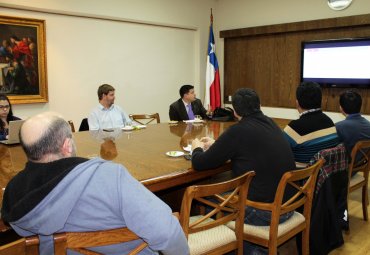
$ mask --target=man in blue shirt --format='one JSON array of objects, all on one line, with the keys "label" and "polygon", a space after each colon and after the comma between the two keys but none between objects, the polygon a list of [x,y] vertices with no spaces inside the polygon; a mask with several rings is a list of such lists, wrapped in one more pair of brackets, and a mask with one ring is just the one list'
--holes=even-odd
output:
[{"label": "man in blue shirt", "polygon": [[89,129],[92,130],[120,128],[124,127],[126,125],[131,125],[132,122],[128,115],[119,106],[114,104],[115,96],[115,90],[113,86],[106,84],[104,84],[99,87],[97,92],[99,101],[99,105],[93,109],[88,118]]},{"label": "man in blue shirt", "polygon": [[[24,122],[20,132],[20,141],[28,159],[23,171],[19,172],[8,184],[4,193],[1,214],[3,220],[9,223],[20,236],[40,235],[40,255],[54,255],[52,234],[62,232],[78,232],[103,230],[126,227],[142,239],[129,242],[107,246],[101,246],[90,249],[100,253],[110,255],[126,254],[144,240],[149,245],[139,255],[158,255],[159,250],[163,255],[189,255],[189,250],[187,241],[177,217],[173,216],[170,208],[132,176],[124,166],[98,158],[89,159],[76,156],[76,149],[69,124],[57,114],[46,112],[30,118]],[[67,252],[72,255],[77,253]]]},{"label": "man in blue shirt", "polygon": [[350,154],[354,146],[358,141],[370,139],[370,122],[362,116],[361,116],[360,112],[362,103],[362,99],[360,94],[353,90],[345,90],[340,96],[340,101],[339,99],[340,106],[340,110],[346,119],[335,124],[340,141],[344,143],[347,153]]}]

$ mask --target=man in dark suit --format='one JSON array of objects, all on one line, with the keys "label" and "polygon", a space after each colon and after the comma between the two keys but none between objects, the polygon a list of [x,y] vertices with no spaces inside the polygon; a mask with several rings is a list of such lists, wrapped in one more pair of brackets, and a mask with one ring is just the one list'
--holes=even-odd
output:
[{"label": "man in dark suit", "polygon": [[190,85],[183,85],[179,91],[181,98],[170,105],[169,114],[170,120],[178,121],[187,120],[193,120],[196,115],[200,115],[203,119],[207,119],[207,111],[203,106],[201,100],[197,99],[194,90],[194,86]]}]

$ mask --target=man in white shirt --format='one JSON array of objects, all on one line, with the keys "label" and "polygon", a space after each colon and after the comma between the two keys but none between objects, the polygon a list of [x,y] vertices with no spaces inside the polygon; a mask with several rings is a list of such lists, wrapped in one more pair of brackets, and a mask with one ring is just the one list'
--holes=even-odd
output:
[{"label": "man in white shirt", "polygon": [[115,90],[113,86],[106,84],[104,84],[99,87],[97,92],[99,101],[99,105],[93,109],[88,118],[89,129],[93,130],[118,128],[122,128],[126,125],[131,125],[132,123],[131,119],[128,116],[122,109],[122,108],[114,104],[115,96]]}]

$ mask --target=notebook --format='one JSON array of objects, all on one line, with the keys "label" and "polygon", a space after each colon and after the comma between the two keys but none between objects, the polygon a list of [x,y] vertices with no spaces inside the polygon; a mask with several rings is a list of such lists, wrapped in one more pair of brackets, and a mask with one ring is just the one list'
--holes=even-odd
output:
[{"label": "notebook", "polygon": [[16,120],[14,121],[9,121],[8,134],[8,140],[4,140],[0,141],[0,143],[7,144],[18,144],[19,142],[19,131],[24,121],[25,120]]}]

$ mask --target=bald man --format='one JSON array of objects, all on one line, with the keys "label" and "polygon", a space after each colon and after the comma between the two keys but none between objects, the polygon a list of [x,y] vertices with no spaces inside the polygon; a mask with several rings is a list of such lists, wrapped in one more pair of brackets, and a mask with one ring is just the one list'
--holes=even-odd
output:
[{"label": "bald man", "polygon": [[[9,223],[20,236],[39,235],[41,240],[40,255],[53,254],[52,234],[58,232],[92,231],[127,227],[148,243],[149,247],[144,250],[139,254],[157,254],[158,250],[165,254],[189,254],[187,241],[177,219],[172,214],[171,209],[130,175],[123,166],[100,158],[88,159],[76,157],[76,151],[69,124],[58,114],[49,112],[34,116],[25,121],[20,132],[20,141],[28,159],[25,168],[10,181],[5,190],[1,212],[3,220]],[[136,240],[131,242],[91,249],[104,254],[125,254],[142,241]]]}]

